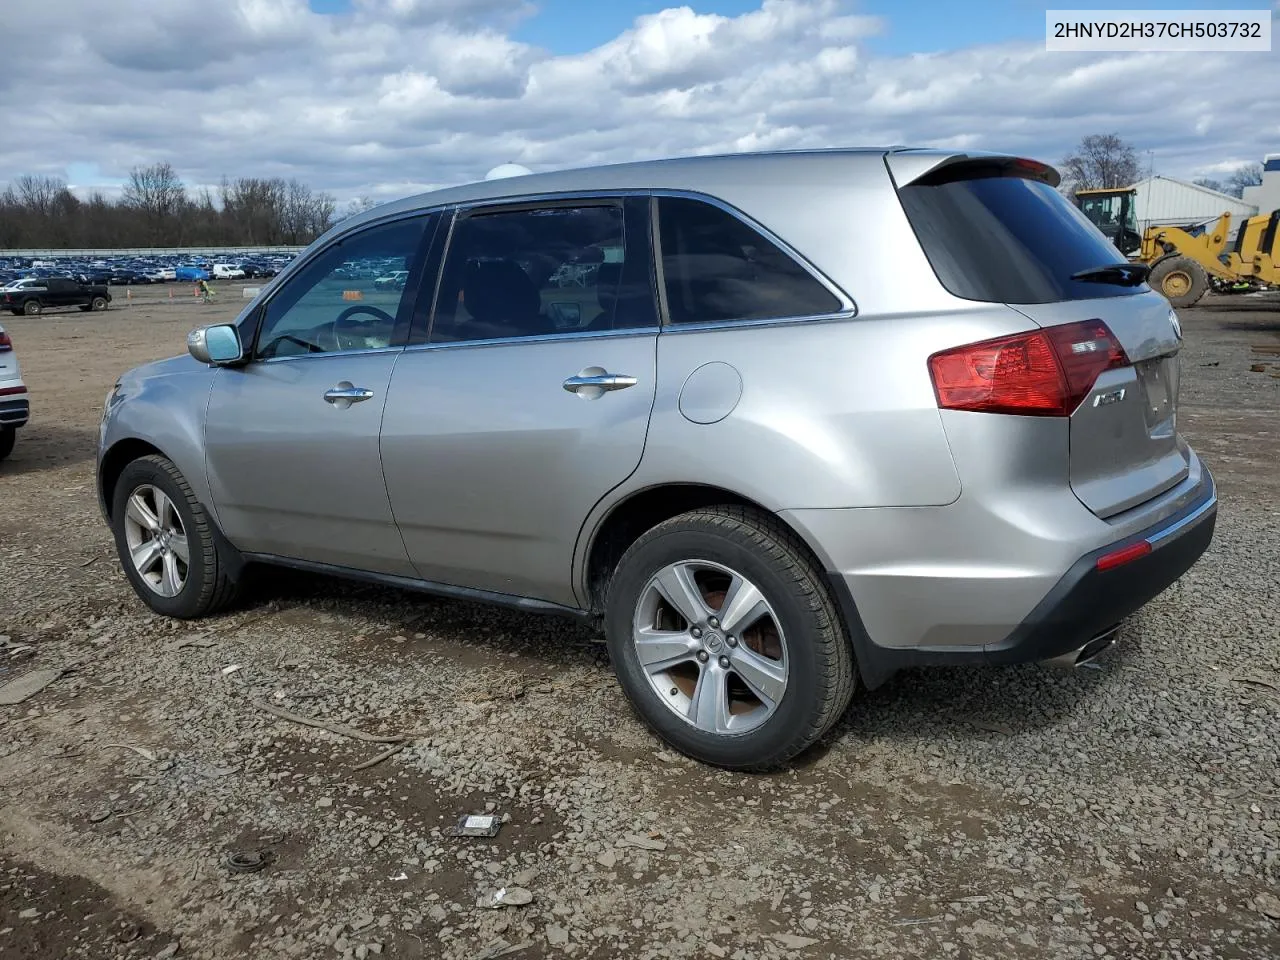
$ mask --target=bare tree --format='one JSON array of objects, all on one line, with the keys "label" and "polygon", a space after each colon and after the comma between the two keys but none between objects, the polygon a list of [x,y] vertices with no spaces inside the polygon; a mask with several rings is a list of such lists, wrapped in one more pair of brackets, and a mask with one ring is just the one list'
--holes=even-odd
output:
[{"label": "bare tree", "polygon": [[162,244],[177,239],[176,222],[177,215],[186,202],[185,187],[172,166],[166,162],[144,167],[134,167],[123,192],[122,201],[124,206],[136,210],[143,219],[151,243]]},{"label": "bare tree", "polygon": [[325,231],[332,221],[334,210],[334,201],[328,194],[312,192],[312,188],[293,178],[284,187],[284,201],[282,225],[288,244],[299,244],[303,237],[314,237]]},{"label": "bare tree", "polygon": [[1219,192],[1224,192],[1224,184],[1219,180],[1211,178],[1201,177],[1193,180],[1194,184]]},{"label": "bare tree", "polygon": [[351,199],[347,205],[345,217],[347,218],[355,216],[368,210],[379,204],[367,195]]},{"label": "bare tree", "polygon": [[67,191],[67,183],[59,178],[46,176],[24,175],[17,178],[13,184],[13,189],[16,193],[18,202],[30,212],[40,217],[48,217],[53,214],[60,195]]},{"label": "bare tree", "polygon": [[1225,192],[1237,197],[1241,197],[1245,187],[1261,184],[1264,170],[1262,163],[1250,163],[1242,166],[1233,171],[1227,180],[1227,187]]},{"label": "bare tree", "polygon": [[0,182],[0,249],[139,246],[146,245],[231,245],[306,244],[332,226],[336,207],[333,197],[295,180],[249,178],[225,179],[217,192],[205,187],[190,195],[168,163],[134,169],[120,201],[113,201],[96,191],[83,200],[77,198],[60,178],[35,175],[18,176],[8,187]]},{"label": "bare tree", "polygon": [[1135,149],[1115,133],[1105,134],[1093,134],[1083,137],[1075,151],[1062,160],[1064,188],[1072,195],[1083,189],[1114,188],[1127,187],[1138,179],[1140,168]]}]

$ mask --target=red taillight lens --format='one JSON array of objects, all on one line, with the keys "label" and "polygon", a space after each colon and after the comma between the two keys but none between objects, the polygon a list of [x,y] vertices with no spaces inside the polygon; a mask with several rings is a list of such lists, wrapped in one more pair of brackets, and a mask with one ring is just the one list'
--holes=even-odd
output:
[{"label": "red taillight lens", "polygon": [[1151,553],[1153,548],[1148,541],[1143,540],[1122,549],[1103,555],[1096,560],[1096,568],[1100,571],[1105,571],[1125,564]]},{"label": "red taillight lens", "polygon": [[0,331],[0,352],[12,350],[12,343],[11,339],[7,333]]},{"label": "red taillight lens", "polygon": [[939,406],[945,409],[1041,416],[1069,416],[1086,396],[1100,374],[1106,370],[1129,365],[1123,349],[1102,320],[1093,320],[994,339],[939,352],[928,359]]}]

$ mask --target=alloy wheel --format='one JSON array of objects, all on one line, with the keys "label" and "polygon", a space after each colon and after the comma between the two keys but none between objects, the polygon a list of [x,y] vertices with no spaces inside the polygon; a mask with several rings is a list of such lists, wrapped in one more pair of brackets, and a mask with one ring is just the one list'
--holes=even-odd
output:
[{"label": "alloy wheel", "polygon": [[162,490],[152,485],[139,485],[127,500],[124,520],[125,536],[131,562],[142,581],[153,591],[163,597],[174,597],[183,589],[189,572],[189,547],[183,523],[173,502]]},{"label": "alloy wheel", "polygon": [[659,699],[679,717],[704,732],[718,735],[739,734],[759,726],[773,715],[786,692],[788,677],[787,641],[773,609],[761,591],[741,573],[712,561],[686,560],[667,565],[657,572],[642,589],[633,620],[633,642],[641,668]]}]

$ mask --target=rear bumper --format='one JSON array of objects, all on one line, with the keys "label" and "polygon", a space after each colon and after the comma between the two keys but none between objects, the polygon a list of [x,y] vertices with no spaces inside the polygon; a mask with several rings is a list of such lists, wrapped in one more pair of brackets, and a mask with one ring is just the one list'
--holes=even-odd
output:
[{"label": "rear bumper", "polygon": [[[999,578],[967,577],[944,590],[941,603],[926,590],[934,581],[912,578],[907,585],[926,592],[918,596],[916,609],[902,610],[904,620],[921,615],[936,626],[922,633],[920,643],[885,647],[867,629],[846,572],[828,572],[828,580],[850,630],[863,679],[868,687],[876,687],[902,668],[932,665],[1014,664],[1055,659],[1076,651],[1141,608],[1186,572],[1208,548],[1215,529],[1217,510],[1216,486],[1206,466],[1198,462],[1194,495],[1181,501],[1177,509],[1144,528],[1076,554],[1057,569],[1066,571],[1043,585],[1037,601],[1022,609],[1029,611],[998,632],[989,609],[1000,604],[1002,584]],[[1144,543],[1150,552],[1108,569],[1098,568],[1099,558]],[[988,635],[981,641],[972,638],[980,631]]]},{"label": "rear bumper", "polygon": [[[0,428],[15,429],[27,424],[29,417],[29,397],[25,389],[20,393],[0,393]],[[0,383],[0,387],[8,387],[8,384]]]},{"label": "rear bumper", "polygon": [[[1210,545],[1216,524],[1217,500],[1213,482],[1206,469],[1207,489],[1203,496],[1176,515],[1139,534],[1081,557],[1007,639],[984,647],[985,658],[992,663],[1008,664],[1051,659],[1071,652],[1136,612],[1189,570]],[[1109,569],[1098,567],[1099,558],[1146,543],[1151,552]]]}]

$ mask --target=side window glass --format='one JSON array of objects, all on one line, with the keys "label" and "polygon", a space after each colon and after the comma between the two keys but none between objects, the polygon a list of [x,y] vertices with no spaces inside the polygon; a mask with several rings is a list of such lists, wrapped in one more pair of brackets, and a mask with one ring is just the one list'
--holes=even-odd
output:
[{"label": "side window glass", "polygon": [[317,353],[328,353],[380,348],[391,345],[400,312],[411,308],[404,293],[411,288],[410,272],[416,264],[429,217],[420,217],[372,227],[336,242],[291,278],[268,303],[257,338],[255,357],[261,359]]},{"label": "side window glass", "polygon": [[754,320],[827,315],[842,310],[841,301],[782,249],[738,218],[709,203],[689,198],[659,198],[659,223],[664,278],[670,321],[674,324]]},{"label": "side window glass", "polygon": [[[457,342],[651,326],[657,325],[644,237],[624,228],[624,209],[619,203],[477,213],[457,219],[446,258],[429,342]],[[643,231],[644,214],[630,218]]]}]

